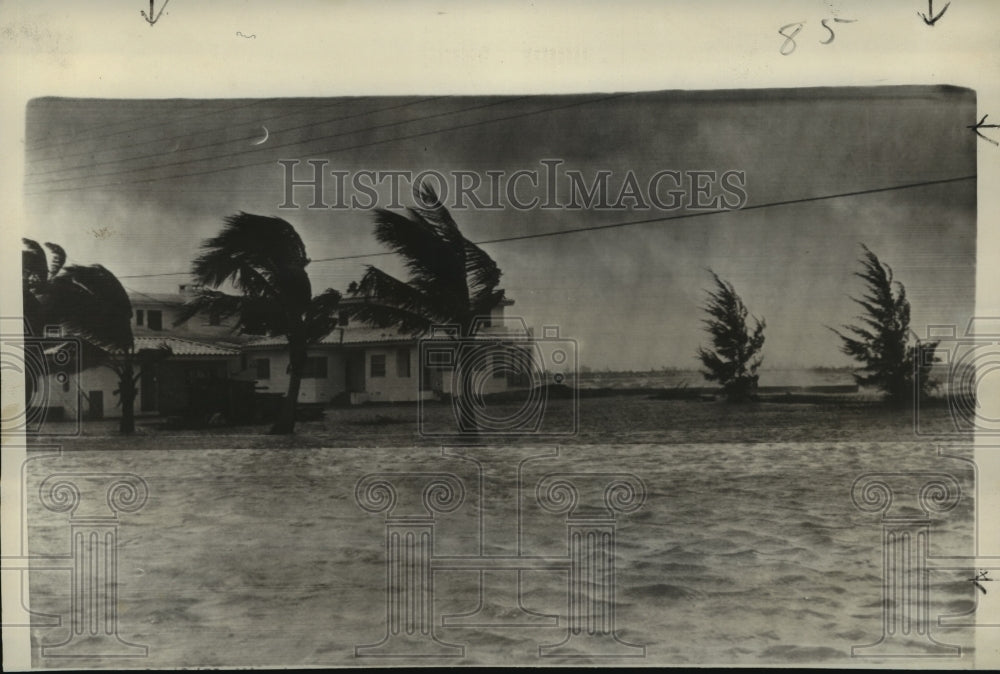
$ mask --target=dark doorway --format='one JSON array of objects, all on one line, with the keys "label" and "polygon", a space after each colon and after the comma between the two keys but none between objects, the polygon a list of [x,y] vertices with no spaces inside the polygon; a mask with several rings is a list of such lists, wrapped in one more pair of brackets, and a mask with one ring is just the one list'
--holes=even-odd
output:
[{"label": "dark doorway", "polygon": [[345,382],[347,393],[359,393],[365,391],[365,354],[362,352],[352,353],[346,358],[345,371]]},{"label": "dark doorway", "polygon": [[140,410],[143,412],[153,412],[157,410],[158,406],[157,385],[157,368],[153,365],[144,365],[141,370],[140,385],[140,399],[141,397]]},{"label": "dark doorway", "polygon": [[91,390],[87,396],[89,403],[89,411],[88,418],[91,420],[100,420],[104,418],[103,391],[97,390]]}]

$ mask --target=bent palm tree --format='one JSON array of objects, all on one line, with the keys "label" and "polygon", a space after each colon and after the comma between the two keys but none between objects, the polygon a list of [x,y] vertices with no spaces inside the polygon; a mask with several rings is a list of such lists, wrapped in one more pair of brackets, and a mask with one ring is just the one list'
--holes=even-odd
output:
[{"label": "bent palm tree", "polygon": [[[203,253],[193,262],[192,274],[203,287],[185,307],[177,323],[183,322],[202,311],[214,313],[221,318],[236,317],[238,329],[246,335],[285,336],[289,351],[289,385],[280,417],[272,426],[271,433],[293,433],[296,405],[308,347],[333,330],[337,320],[336,311],[341,295],[331,288],[314,298],[306,268],[309,262],[303,242],[292,225],[280,218],[241,213],[226,218],[224,227],[215,237],[205,240],[202,245]],[[228,294],[217,289],[225,283],[231,284],[241,295]]]},{"label": "bent palm tree", "polygon": [[160,359],[169,355],[169,349],[161,349],[136,351],[131,327],[132,307],[126,291],[114,274],[101,265],[65,265],[66,253],[57,244],[45,243],[51,257],[33,240],[23,238],[22,265],[22,280],[24,288],[24,313],[30,329],[38,336],[44,324],[59,324],[69,333],[85,340],[83,358],[85,367],[104,366],[116,373],[119,383],[118,394],[122,412],[119,427],[120,433],[129,434],[135,431],[134,409],[139,373],[135,372],[137,364]]},{"label": "bent palm tree", "polygon": [[[470,337],[476,317],[487,316],[504,301],[504,290],[497,287],[503,274],[493,259],[477,245],[464,237],[451,215],[431,188],[425,185],[416,194],[417,206],[408,209],[408,216],[381,209],[375,211],[375,237],[402,258],[411,278],[404,282],[373,266],[368,266],[360,282],[349,289],[350,294],[364,301],[346,309],[349,314],[371,325],[382,328],[394,327],[404,333],[417,334],[425,332],[435,325],[453,325],[459,328],[459,338]],[[475,428],[475,419],[463,419],[464,426]],[[455,395],[467,388],[464,381]],[[463,413],[468,413],[467,406],[458,406]],[[465,375],[465,370],[456,363],[456,368]]]},{"label": "bent palm tree", "polygon": [[375,238],[402,257],[410,276],[409,281],[403,282],[373,266],[367,266],[364,276],[350,294],[366,301],[348,308],[351,315],[377,327],[395,327],[404,333],[419,334],[434,325],[448,324],[460,326],[461,336],[468,336],[476,317],[487,315],[504,300],[504,291],[497,288],[502,272],[492,258],[478,246],[464,237],[450,214],[429,186],[421,186],[416,201],[424,205],[407,209],[410,217],[382,209],[375,209]]}]

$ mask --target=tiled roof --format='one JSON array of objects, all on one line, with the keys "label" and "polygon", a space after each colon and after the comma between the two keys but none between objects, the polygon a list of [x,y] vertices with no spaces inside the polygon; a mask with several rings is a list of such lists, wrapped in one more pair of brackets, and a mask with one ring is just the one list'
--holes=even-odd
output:
[{"label": "tiled roof", "polygon": [[238,347],[216,343],[212,344],[170,336],[161,337],[135,337],[135,349],[154,349],[165,345],[171,349],[173,356],[205,356],[228,357],[239,355]]},{"label": "tiled roof", "polygon": [[[392,328],[356,327],[337,328],[321,339],[315,344],[335,346],[340,345],[396,344],[415,343],[422,339],[431,339],[454,340],[455,336],[446,332],[424,333],[415,335],[400,332]],[[505,331],[501,326],[496,326],[492,329],[487,328],[480,334],[480,338],[487,339],[519,340],[530,339],[530,334],[512,330]],[[287,340],[283,335],[275,337],[266,337],[246,342],[245,348],[285,347]]]},{"label": "tiled roof", "polygon": [[[355,345],[381,343],[396,343],[415,342],[418,337],[402,333],[392,329],[359,327],[357,328],[337,328],[316,343],[320,345]],[[260,348],[287,345],[287,340],[283,335],[274,337],[266,337],[249,342],[245,346],[249,348]]]},{"label": "tiled roof", "polygon": [[[399,342],[416,341],[418,337],[410,334],[404,334],[392,329],[371,328],[365,327],[349,328],[338,332],[343,332],[343,339],[339,342],[333,343],[354,344],[374,343],[387,342]],[[323,339],[336,337],[335,332]]]},{"label": "tiled roof", "polygon": [[133,291],[128,293],[130,301],[133,305],[143,305],[170,304],[175,305],[184,304],[190,297],[177,293],[141,293]]}]

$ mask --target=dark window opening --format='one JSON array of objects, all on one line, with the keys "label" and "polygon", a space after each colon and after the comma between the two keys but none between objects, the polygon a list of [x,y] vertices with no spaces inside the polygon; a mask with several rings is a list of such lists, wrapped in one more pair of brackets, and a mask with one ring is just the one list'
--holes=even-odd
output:
[{"label": "dark window opening", "polygon": [[136,310],[136,326],[143,326],[144,320],[144,310]]},{"label": "dark window opening", "polygon": [[156,331],[162,330],[162,312],[158,310],[148,310],[147,323],[149,329]]},{"label": "dark window opening", "polygon": [[263,380],[270,379],[270,360],[267,358],[259,358],[255,360],[256,378]]},{"label": "dark window opening", "polygon": [[411,375],[411,356],[409,348],[401,348],[397,350],[397,377],[402,378],[409,378]]},{"label": "dark window opening", "polygon": [[386,373],[386,356],[383,354],[375,354],[371,356],[370,367],[370,377],[385,377]]}]

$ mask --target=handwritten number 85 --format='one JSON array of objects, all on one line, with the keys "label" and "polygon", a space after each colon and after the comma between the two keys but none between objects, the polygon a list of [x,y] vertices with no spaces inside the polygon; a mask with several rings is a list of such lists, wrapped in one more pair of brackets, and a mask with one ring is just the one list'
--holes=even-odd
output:
[{"label": "handwritten number 85", "polygon": [[[789,23],[781,27],[778,32],[785,40],[780,49],[781,55],[789,55],[796,49],[797,45],[794,39],[801,31],[806,21]],[[822,27],[829,32],[829,38],[825,40],[819,40],[820,44],[829,44],[833,42],[835,38],[834,30],[826,23],[831,19],[823,19],[821,22]],[[839,23],[852,23],[857,20],[834,18],[833,21]],[[785,32],[791,29],[791,32]]]}]

